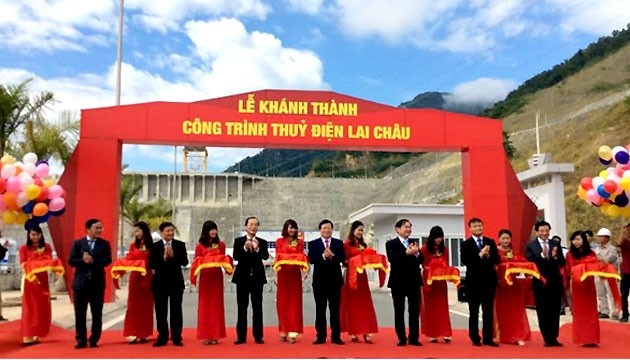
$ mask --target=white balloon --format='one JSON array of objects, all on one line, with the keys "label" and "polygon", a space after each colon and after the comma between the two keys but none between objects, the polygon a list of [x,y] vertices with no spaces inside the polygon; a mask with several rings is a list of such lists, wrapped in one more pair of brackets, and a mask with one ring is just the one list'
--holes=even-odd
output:
[{"label": "white balloon", "polygon": [[624,147],[620,146],[616,146],[612,149],[613,157],[619,152],[622,151],[626,151],[626,149]]},{"label": "white balloon", "polygon": [[625,178],[630,178],[630,170],[626,170],[626,172],[625,170],[622,177]]},{"label": "white balloon", "polygon": [[23,172],[24,172],[31,176],[31,177],[35,175],[36,167],[37,166],[33,163],[26,163],[23,167]]},{"label": "white balloon", "polygon": [[23,163],[26,164],[34,164],[37,162],[38,158],[36,154],[31,152],[28,153],[23,156]]},{"label": "white balloon", "polygon": [[25,172],[21,172],[19,176],[20,183],[22,184],[22,189],[26,189],[26,187],[34,183],[32,176]]},{"label": "white balloon", "polygon": [[599,186],[600,185],[604,184],[604,179],[598,176],[595,176],[593,179],[593,189],[594,187],[596,191]]},{"label": "white balloon", "polygon": [[3,178],[7,179],[14,175],[16,171],[15,166],[12,164],[5,164],[0,171],[0,176]]}]

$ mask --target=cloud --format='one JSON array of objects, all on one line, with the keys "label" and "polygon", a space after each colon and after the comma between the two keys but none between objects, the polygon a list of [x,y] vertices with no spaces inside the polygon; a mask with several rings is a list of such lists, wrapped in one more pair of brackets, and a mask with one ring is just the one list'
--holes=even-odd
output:
[{"label": "cloud", "polygon": [[502,79],[482,77],[474,80],[457,85],[448,95],[445,95],[445,108],[450,108],[459,105],[481,105],[488,106],[493,104],[498,101],[503,100],[509,92],[516,88],[517,84],[513,81],[508,79]]},{"label": "cloud", "polygon": [[[630,13],[630,2],[617,0],[588,1],[580,0],[545,0],[538,2],[523,0],[445,0],[441,1],[427,0],[394,0],[385,2],[380,0],[335,0],[330,7],[332,14],[342,31],[350,37],[363,38],[379,38],[390,44],[412,44],[422,49],[443,50],[458,53],[483,53],[497,48],[503,43],[515,37],[525,35],[530,37],[547,36],[551,34],[564,35],[574,32],[580,32],[598,35],[609,35],[613,30],[625,28],[628,18],[626,14]],[[561,23],[559,28],[551,26],[552,23]]]},{"label": "cloud", "polygon": [[34,50],[48,52],[59,50],[85,51],[88,45],[105,43],[106,39],[101,34],[115,32],[115,1],[107,1],[61,0],[53,1],[30,1],[0,0],[0,43],[6,48],[16,48],[22,50]]},{"label": "cloud", "polygon": [[[117,1],[54,0],[21,1],[9,0],[0,0],[0,45],[24,51],[31,50],[50,52],[58,50],[85,51],[92,45],[104,45],[116,43],[116,38],[119,9]],[[229,16],[252,17],[263,20],[271,12],[272,8],[261,0],[128,0],[124,2],[125,10],[125,19],[141,23],[148,29],[163,32],[170,30],[179,30],[179,23],[194,17]]]},{"label": "cloud", "polygon": [[324,0],[283,0],[288,5],[291,10],[295,11],[302,12],[312,15],[317,15],[323,7]]},{"label": "cloud", "polygon": [[[171,53],[161,58],[162,66],[171,69],[176,76],[172,79],[167,79],[157,73],[126,63],[122,67],[122,103],[127,104],[151,101],[176,101],[189,102],[254,90],[273,88],[308,89],[329,89],[323,78],[323,64],[317,55],[311,51],[283,46],[282,41],[271,34],[257,31],[249,32],[239,20],[225,18],[214,21],[193,21],[186,24],[185,29],[193,45],[189,53]],[[111,64],[105,73],[82,73],[68,77],[43,77],[35,73],[19,68],[0,68],[0,77],[5,84],[16,84],[28,78],[33,78],[30,89],[34,93],[45,90],[53,92],[59,101],[51,111],[56,112],[114,105],[115,99],[115,65]],[[225,168],[246,156],[256,153],[260,149],[220,149],[211,151],[212,162]],[[125,146],[126,150],[167,162],[172,162],[172,154],[153,146]],[[208,32],[222,35],[209,37]]]}]

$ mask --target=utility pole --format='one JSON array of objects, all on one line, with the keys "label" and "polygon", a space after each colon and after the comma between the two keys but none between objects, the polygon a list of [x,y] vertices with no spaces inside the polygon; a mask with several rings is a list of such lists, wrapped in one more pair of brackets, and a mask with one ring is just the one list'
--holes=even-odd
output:
[{"label": "utility pole", "polygon": [[120,105],[121,95],[121,77],[122,55],[123,28],[124,3],[124,0],[120,0],[119,18],[118,27],[118,38],[117,51],[116,74],[116,105]]},{"label": "utility pole", "polygon": [[536,153],[537,155],[540,154],[540,144],[539,125],[540,111],[537,111],[536,114],[536,118],[535,122],[536,122],[535,126],[536,130],[536,149],[537,149]]}]

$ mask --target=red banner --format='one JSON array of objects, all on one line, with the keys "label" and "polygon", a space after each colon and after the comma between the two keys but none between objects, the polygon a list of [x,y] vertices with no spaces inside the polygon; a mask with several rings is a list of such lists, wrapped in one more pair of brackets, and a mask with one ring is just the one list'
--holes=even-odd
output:
[{"label": "red banner", "polygon": [[131,260],[125,258],[121,259],[118,259],[113,262],[111,269],[111,274],[113,279],[119,279],[123,276],[125,272],[139,272],[143,276],[145,276],[147,272],[146,267],[146,260]]},{"label": "red banner", "polygon": [[209,254],[202,257],[198,257],[193,260],[191,267],[190,274],[190,278],[191,284],[196,286],[197,281],[197,277],[201,271],[201,270],[209,268],[221,268],[225,270],[228,275],[232,274],[234,268],[233,263],[233,259],[228,255],[209,255]]},{"label": "red banner", "polygon": [[65,273],[64,269],[63,264],[60,259],[49,259],[35,260],[31,260],[26,262],[22,264],[24,276],[27,281],[32,282],[38,282],[36,275],[39,273],[51,271],[59,275],[63,275]]},{"label": "red banner", "polygon": [[286,265],[295,266],[300,266],[302,271],[305,272],[309,271],[310,266],[307,257],[304,253],[294,254],[280,253],[282,254],[276,254],[273,265],[273,270],[277,271],[281,270],[282,266]]},{"label": "red banner", "polygon": [[435,281],[447,281],[452,282],[455,286],[459,286],[461,281],[459,269],[455,267],[450,266],[442,259],[435,258],[426,266],[424,266],[424,271],[427,285],[431,285]]},{"label": "red banner", "polygon": [[357,289],[357,275],[362,273],[367,269],[373,269],[379,271],[379,287],[384,286],[387,271],[389,271],[387,259],[385,255],[379,254],[372,248],[367,248],[362,251],[360,255],[355,256],[349,260],[348,265],[347,278],[348,276],[348,283],[351,289]]}]

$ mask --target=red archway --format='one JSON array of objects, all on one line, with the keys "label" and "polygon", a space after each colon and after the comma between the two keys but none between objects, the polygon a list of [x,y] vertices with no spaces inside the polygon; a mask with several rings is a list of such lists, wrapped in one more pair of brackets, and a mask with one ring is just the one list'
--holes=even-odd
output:
[{"label": "red archway", "polygon": [[[61,259],[67,260],[73,239],[84,236],[84,221],[92,216],[101,219],[104,225],[104,238],[118,239],[119,201],[122,143],[238,147],[417,152],[458,151],[462,152],[462,165],[465,218],[478,217],[484,219],[487,234],[496,234],[500,228],[507,227],[513,230],[516,250],[529,235],[535,218],[536,207],[523,191],[504,152],[501,121],[429,109],[400,109],[328,91],[299,91],[264,90],[255,92],[189,103],[157,102],[84,110],[82,115],[80,140],[59,182],[67,191],[65,216],[50,220],[50,228],[56,250]],[[106,301],[113,301],[113,291],[107,291]],[[66,285],[70,284],[71,271],[66,271]],[[113,253],[117,253],[117,241],[111,241]]]}]

